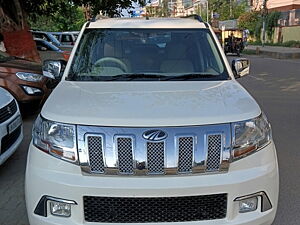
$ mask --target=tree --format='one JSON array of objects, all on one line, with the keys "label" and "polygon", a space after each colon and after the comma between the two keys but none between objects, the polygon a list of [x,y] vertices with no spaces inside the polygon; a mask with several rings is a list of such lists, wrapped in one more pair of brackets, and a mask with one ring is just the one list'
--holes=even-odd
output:
[{"label": "tree", "polygon": [[242,14],[246,11],[247,5],[247,1],[245,0],[240,1],[232,0],[209,0],[209,10],[214,13],[218,13],[220,16],[219,20],[223,20],[236,19]]},{"label": "tree", "polygon": [[[261,13],[257,11],[252,11],[250,12],[246,12],[239,17],[238,20],[239,27],[242,29],[248,29],[251,35],[255,35],[255,34],[257,31],[257,29],[261,30]],[[259,34],[260,36],[260,31]]]},{"label": "tree", "polygon": [[91,7],[93,16],[95,16],[101,12],[106,15],[110,17],[120,16],[123,9],[127,9],[130,11],[133,5],[133,3],[137,3],[144,7],[145,3],[145,0],[73,0],[74,4],[81,6],[87,6]]},{"label": "tree", "polygon": [[31,29],[35,30],[50,31],[71,31],[80,30],[83,24],[85,23],[86,19],[85,20],[83,9],[72,4],[69,4],[69,6],[64,8],[61,8],[51,16],[41,15],[42,16],[37,16],[35,19],[29,18],[29,22]]},{"label": "tree", "polygon": [[267,13],[266,22],[266,30],[269,37],[271,38],[274,32],[274,28],[277,27],[278,27],[278,21],[280,17],[281,13],[279,12],[273,11],[275,12],[272,12],[268,14]]},{"label": "tree", "polygon": [[[261,40],[261,35],[263,24],[263,20],[261,12],[257,11],[250,11],[252,12],[247,12],[241,15],[238,20],[240,29],[248,29],[250,32],[250,34],[255,36],[257,40]],[[266,15],[266,30],[269,38],[272,38],[272,36],[274,32],[274,28],[278,26],[278,21],[280,17],[280,12],[272,12]]]},{"label": "tree", "polygon": [[[0,0],[0,30],[4,35],[4,41],[7,46],[8,52],[13,55],[35,60],[39,62],[39,57],[33,40],[31,34],[27,31],[29,30],[28,19],[29,17],[34,23],[37,19],[37,17],[41,15],[46,16],[52,16],[60,10],[65,8],[72,4],[75,6],[89,6],[92,10],[92,15],[95,16],[101,12],[106,15],[111,17],[120,16],[122,8],[130,10],[134,2],[137,3],[144,4],[144,0],[69,0],[50,0],[52,1],[44,0]],[[63,20],[68,19],[64,17]],[[65,16],[63,12],[62,16]]]}]

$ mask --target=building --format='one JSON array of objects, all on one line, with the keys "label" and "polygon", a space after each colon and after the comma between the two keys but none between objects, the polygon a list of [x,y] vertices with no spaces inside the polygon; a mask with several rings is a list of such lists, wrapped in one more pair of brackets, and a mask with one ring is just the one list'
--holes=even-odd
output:
[{"label": "building", "polygon": [[[268,10],[273,11],[277,11],[284,12],[295,9],[300,9],[300,0],[267,0],[267,6]],[[255,10],[260,10],[263,6],[263,4],[265,0],[250,0],[250,6]]]}]

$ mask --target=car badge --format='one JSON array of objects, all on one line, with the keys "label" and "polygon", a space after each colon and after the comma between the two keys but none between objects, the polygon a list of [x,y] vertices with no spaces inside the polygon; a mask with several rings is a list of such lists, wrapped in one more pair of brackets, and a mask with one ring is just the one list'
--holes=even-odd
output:
[{"label": "car badge", "polygon": [[168,134],[163,131],[159,130],[150,130],[143,133],[143,138],[150,141],[161,141],[167,138]]}]

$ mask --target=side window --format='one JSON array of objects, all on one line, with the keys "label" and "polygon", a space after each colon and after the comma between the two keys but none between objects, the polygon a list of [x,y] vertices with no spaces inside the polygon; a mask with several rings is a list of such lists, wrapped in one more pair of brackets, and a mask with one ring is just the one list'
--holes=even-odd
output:
[{"label": "side window", "polygon": [[42,35],[38,33],[33,33],[33,36],[36,38],[41,38],[42,40]]},{"label": "side window", "polygon": [[48,48],[48,46],[44,43],[41,41],[36,41],[37,48],[40,49],[42,47],[46,48],[47,50]]},{"label": "side window", "polygon": [[51,41],[49,37],[45,34],[41,35],[43,36],[42,39],[43,39],[50,42]]},{"label": "side window", "polygon": [[62,35],[62,40],[60,41],[65,42],[72,42],[72,40],[71,35]]},{"label": "side window", "polygon": [[53,34],[53,35],[58,41],[60,38],[61,37],[57,34]]}]

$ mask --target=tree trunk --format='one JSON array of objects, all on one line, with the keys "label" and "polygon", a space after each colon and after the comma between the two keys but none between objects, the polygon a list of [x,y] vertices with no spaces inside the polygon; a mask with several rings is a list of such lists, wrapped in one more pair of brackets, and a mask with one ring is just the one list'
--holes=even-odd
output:
[{"label": "tree trunk", "polygon": [[31,32],[29,31],[29,27],[27,23],[26,16],[20,4],[19,0],[0,0],[1,5],[0,6],[0,31],[4,37],[4,43],[8,54],[19,57],[38,62],[42,62],[41,61],[40,57],[36,48],[36,45],[33,39]]}]

